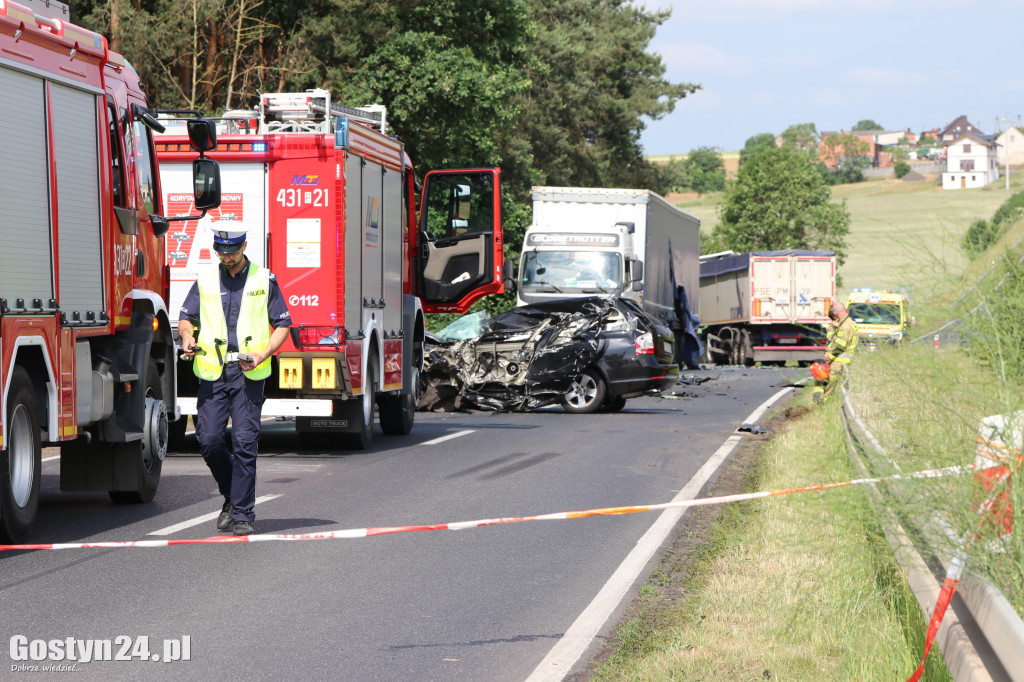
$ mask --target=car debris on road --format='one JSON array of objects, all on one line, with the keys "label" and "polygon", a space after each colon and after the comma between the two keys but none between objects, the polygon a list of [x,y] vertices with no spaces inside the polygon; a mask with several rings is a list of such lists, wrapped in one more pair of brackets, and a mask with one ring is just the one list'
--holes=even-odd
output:
[{"label": "car debris on road", "polygon": [[512,309],[489,319],[483,312],[467,315],[435,335],[427,335],[419,409],[439,411],[472,410],[503,411],[526,411],[561,403],[569,412],[620,411],[629,397],[655,394],[675,384],[680,374],[672,353],[672,332],[651,318],[630,300],[596,296],[551,301]]}]

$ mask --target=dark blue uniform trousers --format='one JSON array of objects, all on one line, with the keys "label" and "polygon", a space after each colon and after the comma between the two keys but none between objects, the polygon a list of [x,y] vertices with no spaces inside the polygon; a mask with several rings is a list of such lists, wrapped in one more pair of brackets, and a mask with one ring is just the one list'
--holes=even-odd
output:
[{"label": "dark blue uniform trousers", "polygon": [[[261,412],[264,399],[264,380],[253,381],[246,378],[237,363],[226,363],[220,377],[215,381],[201,380],[198,393],[196,434],[200,450],[218,485],[220,491],[233,507],[232,517],[234,521],[254,522],[257,447],[261,431]],[[226,426],[230,416],[232,427],[232,452],[228,450],[226,439]]]}]

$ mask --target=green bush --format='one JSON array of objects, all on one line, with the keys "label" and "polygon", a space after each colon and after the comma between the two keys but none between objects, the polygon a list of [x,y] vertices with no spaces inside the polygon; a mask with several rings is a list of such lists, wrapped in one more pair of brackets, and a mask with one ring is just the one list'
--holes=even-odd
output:
[{"label": "green bush", "polygon": [[897,161],[894,166],[894,174],[897,179],[901,179],[910,172],[911,169],[909,164],[904,161]]},{"label": "green bush", "polygon": [[1005,201],[994,213],[991,220],[977,219],[973,222],[963,237],[962,248],[972,258],[978,256],[996,242],[1013,224],[1024,216],[1024,192],[1018,192]]},{"label": "green bush", "polygon": [[1000,226],[1000,233],[1018,220],[1024,213],[1024,192],[1018,192],[1005,201],[996,211],[993,215],[992,220],[993,225]]},{"label": "green bush", "polygon": [[962,247],[967,254],[971,257],[975,257],[983,252],[993,244],[997,240],[1000,233],[998,227],[993,220],[992,223],[980,218],[973,221],[965,234],[962,241]]}]

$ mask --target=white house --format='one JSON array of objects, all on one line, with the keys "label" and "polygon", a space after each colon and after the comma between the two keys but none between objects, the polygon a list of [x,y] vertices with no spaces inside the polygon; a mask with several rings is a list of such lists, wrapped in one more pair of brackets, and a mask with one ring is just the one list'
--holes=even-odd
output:
[{"label": "white house", "polygon": [[983,187],[999,179],[1000,175],[997,154],[998,145],[991,136],[974,132],[961,135],[945,144],[947,163],[947,170],[943,174],[943,189],[955,189]]},{"label": "white house", "polygon": [[1017,165],[1024,164],[1024,135],[1019,128],[1012,126],[994,138],[996,142],[999,146],[997,154],[999,164],[1001,168],[1005,168],[1008,155],[1010,165]]}]

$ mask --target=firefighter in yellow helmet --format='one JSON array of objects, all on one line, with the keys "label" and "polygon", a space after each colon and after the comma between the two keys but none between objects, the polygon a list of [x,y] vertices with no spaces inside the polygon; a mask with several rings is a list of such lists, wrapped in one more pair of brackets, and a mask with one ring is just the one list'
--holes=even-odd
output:
[{"label": "firefighter in yellow helmet", "polygon": [[858,331],[857,326],[842,303],[836,301],[832,301],[829,312],[829,317],[832,322],[828,331],[825,359],[829,366],[829,375],[827,383],[823,386],[819,383],[813,390],[813,398],[815,403],[822,403],[838,390],[845,380],[848,366],[852,360],[858,344]]}]

